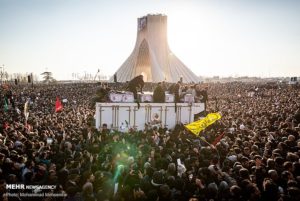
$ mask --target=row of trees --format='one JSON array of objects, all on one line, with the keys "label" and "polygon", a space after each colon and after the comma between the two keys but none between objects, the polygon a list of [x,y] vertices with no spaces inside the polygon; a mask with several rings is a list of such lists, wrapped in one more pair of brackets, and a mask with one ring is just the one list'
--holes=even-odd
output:
[{"label": "row of trees", "polygon": [[[29,78],[27,77],[30,77],[30,82],[32,81],[36,82],[40,80],[38,75],[37,74],[19,73],[14,73],[10,74],[5,71],[1,71],[0,74],[0,81],[3,82],[14,82],[16,79],[18,83],[27,83]],[[43,77],[42,83],[52,83],[57,81],[52,77],[52,72],[44,72],[41,74]]]},{"label": "row of trees", "polygon": [[43,74],[43,82],[46,83],[56,82],[57,81],[53,78],[52,73],[53,72],[48,72],[46,71],[41,74],[42,76]]}]

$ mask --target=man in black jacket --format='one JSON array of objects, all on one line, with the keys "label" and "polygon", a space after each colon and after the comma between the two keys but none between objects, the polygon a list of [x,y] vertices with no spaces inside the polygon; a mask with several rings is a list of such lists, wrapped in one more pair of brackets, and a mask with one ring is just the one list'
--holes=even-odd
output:
[{"label": "man in black jacket", "polygon": [[175,102],[180,102],[180,97],[179,90],[181,86],[181,81],[178,81],[175,85],[175,83],[171,85],[168,89],[168,90],[170,94],[174,94],[175,98]]},{"label": "man in black jacket", "polygon": [[129,82],[127,88],[127,90],[131,91],[131,93],[132,91],[134,95],[134,99],[137,100],[137,88],[139,88],[141,93],[142,93],[143,85],[144,87],[143,75],[140,75],[134,78],[130,81]]},{"label": "man in black jacket", "polygon": [[163,90],[161,82],[159,82],[153,93],[153,102],[156,103],[164,103],[165,101],[165,91]]}]

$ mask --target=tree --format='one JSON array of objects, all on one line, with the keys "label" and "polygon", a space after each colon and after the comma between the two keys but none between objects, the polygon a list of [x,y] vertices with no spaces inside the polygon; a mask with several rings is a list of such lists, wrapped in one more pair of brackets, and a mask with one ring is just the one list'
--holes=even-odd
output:
[{"label": "tree", "polygon": [[44,78],[43,82],[46,83],[55,82],[56,81],[52,76],[52,72],[48,72],[46,71],[40,74],[43,75],[43,80]]}]

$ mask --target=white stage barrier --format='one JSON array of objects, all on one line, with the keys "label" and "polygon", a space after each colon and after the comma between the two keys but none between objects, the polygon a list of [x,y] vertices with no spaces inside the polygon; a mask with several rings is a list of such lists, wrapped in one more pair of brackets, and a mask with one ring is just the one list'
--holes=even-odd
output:
[{"label": "white stage barrier", "polygon": [[140,108],[138,109],[137,103],[96,103],[96,113],[95,117],[96,121],[96,128],[99,129],[105,122],[108,126],[108,128],[120,130],[124,129],[124,127],[135,128],[142,131],[145,127],[145,123],[149,124],[156,124],[158,121],[162,127],[173,128],[177,123],[182,123],[186,124],[194,121],[194,115],[203,111],[204,109],[204,103],[177,103],[177,109],[175,112],[175,103],[140,103]]}]

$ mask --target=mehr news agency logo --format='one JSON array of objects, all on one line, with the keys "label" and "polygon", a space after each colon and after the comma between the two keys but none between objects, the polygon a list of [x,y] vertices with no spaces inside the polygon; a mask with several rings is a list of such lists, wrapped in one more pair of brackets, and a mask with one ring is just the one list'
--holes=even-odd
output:
[{"label": "mehr news agency logo", "polygon": [[[57,188],[57,186],[55,185],[34,185],[16,184],[6,184],[6,190],[20,190],[20,192],[16,193],[15,192],[13,193],[7,192],[5,195],[8,197],[65,197],[68,195],[62,192],[56,193],[51,192]],[[21,192],[24,190],[32,190],[32,192],[31,193],[27,192]],[[47,192],[42,192],[44,191],[49,191]]]}]

